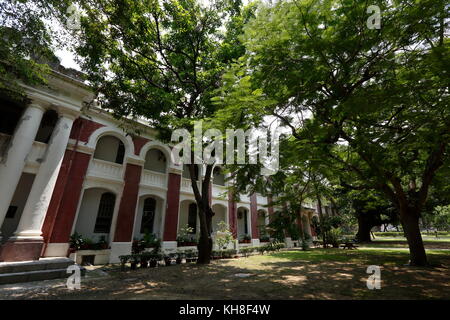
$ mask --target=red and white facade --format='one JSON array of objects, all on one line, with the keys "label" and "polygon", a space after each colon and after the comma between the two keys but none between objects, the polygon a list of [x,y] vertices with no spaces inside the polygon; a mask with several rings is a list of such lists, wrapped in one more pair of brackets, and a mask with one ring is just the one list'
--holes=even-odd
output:
[{"label": "red and white facade", "polygon": [[[136,122],[130,123],[142,133],[138,136],[127,135],[119,126],[119,122],[106,112],[95,107],[83,108],[84,103],[92,100],[92,94],[86,85],[65,75],[54,72],[49,79],[49,88],[24,87],[31,102],[25,107],[10,105],[3,100],[1,107],[11,119],[6,119],[0,132],[0,218],[1,234],[0,261],[18,261],[35,260],[41,257],[64,257],[69,255],[69,237],[76,232],[96,242],[102,236],[109,244],[109,249],[104,250],[103,262],[118,262],[118,256],[131,253],[132,240],[142,238],[144,226],[162,240],[163,248],[177,248],[176,238],[181,226],[199,224],[189,213],[195,202],[188,173],[180,166],[171,161],[169,146],[157,141],[151,128],[143,123]],[[213,229],[222,220],[229,225],[238,240],[246,234],[251,236],[251,244],[258,245],[260,234],[259,227],[268,223],[270,214],[275,210],[268,205],[270,200],[260,195],[241,195],[238,203],[227,191],[223,176],[217,171],[210,192],[210,200],[214,212]],[[199,166],[199,176],[203,172]]]}]

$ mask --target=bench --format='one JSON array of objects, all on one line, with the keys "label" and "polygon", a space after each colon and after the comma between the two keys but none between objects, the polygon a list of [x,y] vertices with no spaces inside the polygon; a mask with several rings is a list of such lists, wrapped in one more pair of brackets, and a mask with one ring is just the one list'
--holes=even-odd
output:
[{"label": "bench", "polygon": [[348,250],[356,249],[359,247],[357,246],[352,242],[348,242],[340,246],[344,249],[350,249]]}]

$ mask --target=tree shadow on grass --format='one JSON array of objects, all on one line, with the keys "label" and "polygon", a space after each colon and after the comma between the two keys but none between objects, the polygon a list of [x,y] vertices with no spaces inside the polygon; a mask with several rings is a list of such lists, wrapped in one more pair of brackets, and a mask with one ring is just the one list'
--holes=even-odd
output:
[{"label": "tree shadow on grass", "polygon": [[[447,267],[430,269],[410,268],[402,266],[407,260],[407,254],[400,252],[375,253],[363,251],[347,251],[331,249],[323,250],[318,249],[305,252],[299,251],[285,251],[268,255],[245,258],[214,261],[211,265],[186,264],[122,272],[110,272],[111,276],[104,280],[82,281],[82,290],[69,291],[65,288],[52,288],[42,291],[22,294],[14,298],[41,299],[222,299],[377,299],[406,299],[449,298],[450,273]],[[369,264],[381,265],[382,290],[368,290],[366,284],[367,276],[366,269]],[[237,277],[236,274],[248,274],[248,277]]]}]

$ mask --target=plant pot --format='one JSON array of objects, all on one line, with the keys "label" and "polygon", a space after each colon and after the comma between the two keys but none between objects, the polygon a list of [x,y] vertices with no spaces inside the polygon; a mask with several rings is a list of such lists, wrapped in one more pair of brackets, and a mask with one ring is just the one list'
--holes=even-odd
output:
[{"label": "plant pot", "polygon": [[148,266],[148,261],[141,261],[140,264],[140,268],[147,268]]},{"label": "plant pot", "polygon": [[181,242],[177,243],[177,246],[181,247],[186,246],[197,246],[197,243],[195,242]]}]

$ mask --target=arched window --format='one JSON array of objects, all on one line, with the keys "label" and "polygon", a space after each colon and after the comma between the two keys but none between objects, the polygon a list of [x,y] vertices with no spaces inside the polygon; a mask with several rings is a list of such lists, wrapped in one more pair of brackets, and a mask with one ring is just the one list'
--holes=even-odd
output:
[{"label": "arched window", "polygon": [[144,165],[144,169],[164,173],[166,172],[166,158],[163,152],[157,149],[152,149],[147,152]]},{"label": "arched window", "polygon": [[[190,179],[190,175],[189,166],[185,164],[184,163],[183,170],[183,174],[182,174],[184,178],[186,178]],[[199,175],[199,167],[198,165],[194,165],[194,178],[197,182],[198,181]]]},{"label": "arched window", "polygon": [[197,206],[195,203],[191,203],[189,206],[188,217],[188,226],[192,228],[193,230],[193,232],[191,233],[195,234],[196,233],[197,217]]},{"label": "arched window", "polygon": [[153,233],[153,228],[155,217],[156,204],[156,200],[155,199],[150,197],[150,198],[145,199],[143,209],[140,232],[143,233]]},{"label": "arched window", "polygon": [[215,167],[213,171],[213,184],[224,186],[225,186],[225,177],[222,171],[219,167]]},{"label": "arched window", "polygon": [[119,164],[122,164],[123,162],[125,151],[125,147],[122,141],[116,137],[110,136],[103,136],[98,140],[94,154],[94,158]]},{"label": "arched window", "polygon": [[109,233],[111,225],[114,209],[116,196],[114,194],[109,192],[107,192],[102,194],[99,205],[97,217],[94,229],[94,233]]},{"label": "arched window", "polygon": [[41,121],[40,126],[36,135],[35,140],[36,141],[40,142],[47,143],[49,142],[52,135],[54,129],[58,120],[58,113],[53,110],[49,110],[45,112]]}]

